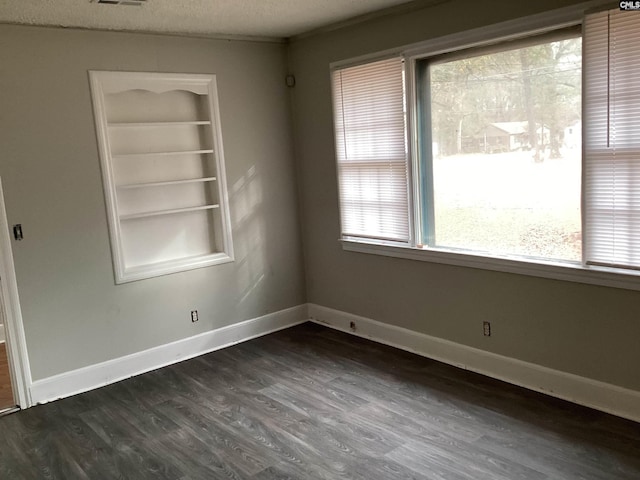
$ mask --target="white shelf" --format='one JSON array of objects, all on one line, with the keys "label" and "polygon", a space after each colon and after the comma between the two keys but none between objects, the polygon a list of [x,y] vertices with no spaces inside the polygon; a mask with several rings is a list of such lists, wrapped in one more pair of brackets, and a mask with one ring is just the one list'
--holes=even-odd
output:
[{"label": "white shelf", "polygon": [[127,267],[126,271],[126,275],[129,281],[137,280],[155,276],[173,273],[191,269],[227,263],[233,261],[234,258],[223,252],[212,254],[208,254],[185,257],[175,260],[169,260],[155,263],[151,265],[138,265]]},{"label": "white shelf", "polygon": [[215,177],[202,177],[204,178],[199,178],[180,180],[157,182],[140,183],[119,185],[116,188],[120,190],[129,189],[133,189],[151,187],[157,187],[175,185],[195,183],[200,183],[216,181],[218,179]]},{"label": "white shelf", "polygon": [[209,154],[215,151],[211,149],[206,149],[204,150],[176,151],[166,152],[146,152],[142,153],[120,154],[112,155],[113,159],[135,158],[139,158],[159,156],[169,156],[186,155],[205,154]]},{"label": "white shelf", "polygon": [[127,122],[109,123],[108,126],[110,128],[135,128],[158,127],[164,127],[197,125],[211,125],[211,121],[178,121],[176,122]]},{"label": "white shelf", "polygon": [[212,205],[205,205],[203,206],[164,210],[123,215],[119,217],[121,221],[123,221],[164,215],[168,215],[184,213],[219,208],[218,204]]}]

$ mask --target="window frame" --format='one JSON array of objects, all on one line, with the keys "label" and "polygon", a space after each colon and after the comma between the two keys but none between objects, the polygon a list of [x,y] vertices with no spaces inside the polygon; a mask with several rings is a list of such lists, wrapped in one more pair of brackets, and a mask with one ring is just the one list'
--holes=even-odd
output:
[{"label": "window frame", "polygon": [[[421,206],[423,170],[417,129],[419,125],[417,63],[426,59],[454,52],[477,48],[483,48],[551,33],[583,24],[585,14],[611,6],[599,0],[595,0],[538,14],[429,40],[412,45],[330,64],[331,73],[338,68],[343,68],[396,56],[403,57],[405,64],[405,106],[407,114],[407,143],[409,159],[409,177],[412,184],[408,193],[412,219],[412,235],[409,245],[361,238],[339,238],[344,251],[370,254],[507,273],[640,291],[640,271],[635,270],[585,264],[584,256],[581,262],[539,259],[520,256],[481,254],[463,250],[429,247],[425,248],[417,243],[424,224],[423,216],[428,214]],[[584,194],[581,203],[582,231],[585,232]],[[584,143],[582,161],[583,168],[581,182],[584,186]]]}]

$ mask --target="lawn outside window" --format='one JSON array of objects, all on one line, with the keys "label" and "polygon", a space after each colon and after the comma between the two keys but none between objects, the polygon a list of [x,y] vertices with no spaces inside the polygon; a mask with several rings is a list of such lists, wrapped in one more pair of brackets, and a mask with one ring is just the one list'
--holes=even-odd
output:
[{"label": "lawn outside window", "polygon": [[[632,48],[634,32],[640,29],[640,12],[603,11],[583,17],[576,8],[569,14],[566,9],[554,19],[530,18],[434,41],[372,59],[332,67],[338,179],[343,247],[348,250],[640,290],[640,199],[640,146],[640,51]],[[522,25],[536,25],[524,35]]]}]

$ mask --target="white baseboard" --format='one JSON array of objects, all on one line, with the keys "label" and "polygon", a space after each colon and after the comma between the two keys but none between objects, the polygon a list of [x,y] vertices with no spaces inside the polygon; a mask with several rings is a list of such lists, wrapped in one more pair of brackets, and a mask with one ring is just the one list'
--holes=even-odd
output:
[{"label": "white baseboard", "polygon": [[4,343],[6,341],[5,332],[5,328],[3,324],[0,324],[0,343]]},{"label": "white baseboard", "polygon": [[[172,364],[302,323],[309,319],[314,322],[481,374],[622,417],[640,422],[640,392],[496,354],[352,314],[312,304],[294,307],[116,359],[36,381],[29,387],[33,404],[43,403],[81,393]],[[356,329],[351,331],[350,322],[354,322]]]},{"label": "white baseboard", "polygon": [[297,306],[276,312],[184,339],[98,364],[89,366],[33,382],[30,389],[33,404],[40,404],[95,389],[137,375],[201,355],[308,321],[307,304]]},{"label": "white baseboard", "polygon": [[[311,321],[423,356],[556,397],[632,420],[640,423],[640,392],[496,354],[366,318],[313,304],[309,304],[309,316]],[[355,323],[355,331],[350,328],[350,321]]]}]

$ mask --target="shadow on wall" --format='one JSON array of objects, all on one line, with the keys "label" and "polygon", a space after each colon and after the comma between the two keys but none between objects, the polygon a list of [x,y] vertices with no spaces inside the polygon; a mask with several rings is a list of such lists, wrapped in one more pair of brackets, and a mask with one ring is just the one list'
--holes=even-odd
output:
[{"label": "shadow on wall", "polygon": [[266,257],[265,247],[266,237],[264,215],[262,206],[263,198],[262,186],[255,164],[231,186],[229,192],[232,217],[231,221],[234,240],[234,248],[237,270],[238,291],[240,295],[239,302],[243,303],[255,292],[265,279]]}]

